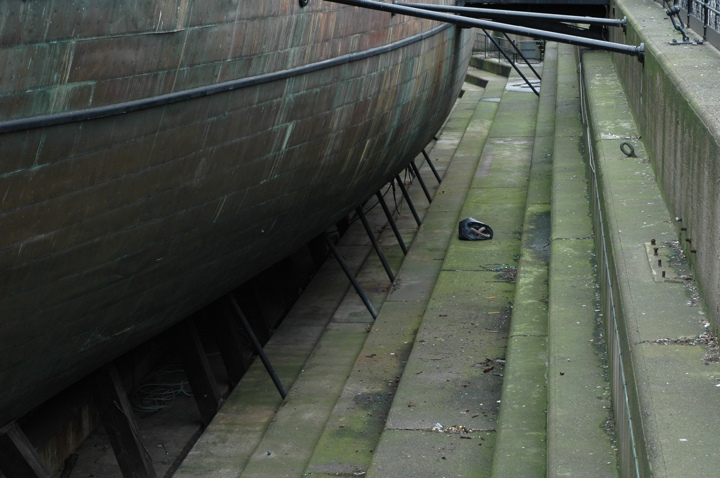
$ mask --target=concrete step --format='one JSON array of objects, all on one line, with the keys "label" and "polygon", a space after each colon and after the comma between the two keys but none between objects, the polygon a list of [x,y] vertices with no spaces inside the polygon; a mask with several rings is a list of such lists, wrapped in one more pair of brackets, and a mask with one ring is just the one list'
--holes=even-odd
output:
[{"label": "concrete step", "polygon": [[512,66],[511,66],[505,62],[492,58],[486,58],[476,55],[471,58],[470,66],[479,70],[486,72],[490,72],[494,74],[506,77],[510,77],[512,70]]},{"label": "concrete step", "polygon": [[617,461],[610,431],[612,419],[606,357],[604,353],[597,290],[597,278],[593,263],[593,232],[582,144],[583,125],[580,115],[580,98],[575,49],[564,45],[547,44],[543,80],[530,181],[508,349],[506,368],[492,476],[571,476],[576,477],[617,476]]},{"label": "concrete step", "polygon": [[487,72],[477,68],[469,66],[466,74],[465,81],[468,84],[474,85],[481,88],[484,88],[488,85],[489,81]]},{"label": "concrete step", "polygon": [[401,267],[394,285],[376,320],[316,448],[305,472],[306,476],[349,476],[365,474],[372,460],[392,402],[431,292],[434,287],[447,244],[456,229],[456,220],[464,190],[466,194],[470,179],[464,174],[466,161],[458,159],[467,146],[468,136],[465,132],[471,129],[472,144],[476,144],[491,121],[498,103],[478,101],[484,96],[495,97],[501,93],[506,79],[490,74],[486,90],[466,89],[430,152],[432,158],[441,158],[449,164],[444,178],[411,248]]},{"label": "concrete step", "polygon": [[[340,270],[336,262],[332,259],[325,264],[301,299],[264,348],[288,391],[287,399],[281,400],[260,362],[254,364],[180,467],[174,476],[266,476],[276,478],[284,476],[301,476],[367,336],[372,319],[365,307]],[[391,285],[381,263],[371,248],[369,239],[358,221],[342,238],[338,246],[376,308],[381,311]],[[443,176],[458,143],[452,132],[468,124],[472,111],[464,111],[464,105],[459,102],[439,137],[431,145],[430,155],[435,168]],[[385,220],[381,208],[368,204],[365,209],[371,209],[368,218],[379,239],[392,268],[397,271],[404,258],[396,239]],[[388,189],[386,199],[391,209],[396,209],[395,220],[405,242],[410,247],[417,230],[414,219],[399,192]],[[423,157],[419,156],[416,162],[431,194],[437,194],[438,186]],[[410,195],[419,214],[423,216],[428,205],[420,186],[410,187]],[[474,87],[469,96],[482,95],[483,89]]]},{"label": "concrete step", "polygon": [[[520,255],[517,268],[516,283],[506,357],[506,363],[498,424],[497,440],[492,469],[492,477],[523,477],[544,476],[546,467],[546,418],[547,328],[548,280],[550,253],[550,209],[552,156],[555,131],[555,96],[557,85],[557,49],[548,45],[542,70],[542,83],[532,150],[532,158],[522,230]],[[520,452],[523,459],[517,459]]]},{"label": "concrete step", "polygon": [[601,477],[617,477],[616,453],[613,442],[610,390],[602,328],[594,250],[594,235],[586,174],[587,157],[583,155],[583,127],[580,112],[580,96],[576,48],[561,44],[558,48],[558,81],[556,105],[556,127],[553,164],[552,227],[548,337],[548,476]]},{"label": "concrete step", "polygon": [[[503,90],[496,95],[486,94],[478,111],[492,106],[497,109],[491,124],[486,118],[480,118],[477,126],[470,125],[452,164],[453,172],[443,182],[443,188],[453,193],[453,199],[444,209],[436,211],[434,203],[429,214],[438,213],[438,224],[452,232],[447,240],[436,245],[439,275],[431,294],[371,465],[367,472],[368,477],[425,476],[489,476],[492,460],[508,329],[514,290],[515,266],[520,247],[519,236],[523,221],[535,124],[536,97],[531,93]],[[459,241],[456,234],[458,220],[470,216],[488,223],[496,233],[492,241],[474,242]],[[487,131],[487,139],[473,138],[483,130]]]}]

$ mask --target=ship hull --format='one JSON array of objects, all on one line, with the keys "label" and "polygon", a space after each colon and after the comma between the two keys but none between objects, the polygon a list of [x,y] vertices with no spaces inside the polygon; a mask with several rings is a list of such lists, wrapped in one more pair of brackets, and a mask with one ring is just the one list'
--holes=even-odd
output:
[{"label": "ship hull", "polygon": [[[201,11],[199,2],[159,2],[153,21],[145,26],[119,19],[111,36],[67,27],[50,38],[54,24],[79,12],[40,11],[40,6],[7,7],[23,20],[46,28],[43,38],[26,38],[6,21],[0,32],[0,54],[18,70],[16,81],[3,80],[0,104],[16,105],[1,117],[0,212],[0,311],[0,424],[13,420],[88,373],[159,333],[291,253],[366,200],[406,166],[439,129],[460,90],[470,52],[469,32],[431,22],[315,2],[304,9],[292,2],[217,1]],[[74,0],[72,7],[90,17],[93,2]],[[20,73],[29,51],[38,66]]]}]

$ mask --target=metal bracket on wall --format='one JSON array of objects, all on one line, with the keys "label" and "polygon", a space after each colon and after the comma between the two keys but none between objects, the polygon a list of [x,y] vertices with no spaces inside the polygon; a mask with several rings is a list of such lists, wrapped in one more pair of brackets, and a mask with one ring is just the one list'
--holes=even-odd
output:
[{"label": "metal bracket on wall", "polygon": [[[682,42],[674,39],[668,42],[671,45],[702,45],[704,40],[698,39],[691,40],[685,30],[686,26],[680,17],[681,7],[678,0],[674,0],[673,6],[669,6],[665,11],[670,19],[675,30],[681,33],[682,37]],[[669,0],[662,0],[665,2],[669,5]],[[677,22],[675,18],[675,17],[677,17]]]}]

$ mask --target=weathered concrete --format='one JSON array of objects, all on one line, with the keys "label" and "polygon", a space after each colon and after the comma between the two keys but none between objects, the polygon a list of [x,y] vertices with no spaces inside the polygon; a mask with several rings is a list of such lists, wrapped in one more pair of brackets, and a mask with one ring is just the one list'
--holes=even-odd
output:
[{"label": "weathered concrete", "polygon": [[[485,448],[480,454],[477,447],[485,443],[479,433],[493,435],[496,427],[517,261],[520,248],[519,234],[523,221],[535,124],[535,97],[527,93],[504,91],[495,96],[486,91],[487,107],[496,104],[497,112],[490,126],[479,122],[474,129],[471,124],[465,135],[468,141],[459,147],[454,161],[465,164],[463,175],[442,186],[471,182],[464,204],[453,214],[459,219],[470,216],[489,223],[495,232],[493,240],[482,242],[461,242],[453,233],[441,271],[426,310],[388,418],[387,424],[368,475],[372,477],[408,476],[489,476],[493,455]],[[469,141],[476,135],[489,129],[487,140]],[[451,444],[452,455],[445,456],[442,444]],[[409,454],[413,459],[397,460]]]},{"label": "weathered concrete", "polygon": [[612,414],[603,335],[596,296],[597,280],[594,265],[594,236],[588,196],[588,182],[585,176],[586,162],[582,145],[583,130],[580,112],[580,92],[577,72],[576,49],[562,44],[558,48],[556,111],[558,117],[555,134],[553,161],[552,213],[552,232],[548,334],[548,411],[547,422],[548,444],[548,477],[617,477],[616,455],[612,440]]},{"label": "weathered concrete", "polygon": [[[720,231],[720,195],[716,194],[720,174],[720,96],[715,80],[720,72],[720,53],[712,46],[669,45],[671,39],[680,40],[680,35],[672,27],[660,3],[638,0],[618,0],[613,3],[618,16],[627,15],[628,29],[626,39],[617,31],[616,40],[645,43],[645,64],[621,57],[614,58],[620,79],[627,94],[627,100],[638,124],[637,135],[641,135],[671,217],[683,218],[674,224],[675,233],[680,235],[681,228],[687,228],[681,235],[683,249],[688,256],[715,331],[720,325],[720,270],[720,243],[716,240]],[[690,38],[698,38],[698,34],[690,31]],[[685,238],[691,238],[692,243],[684,243]]]},{"label": "weathered concrete", "polygon": [[492,119],[486,117],[495,113],[493,108],[478,115],[479,101],[483,91],[468,91],[457,103],[453,112],[430,152],[431,157],[448,166],[441,184],[406,257],[391,291],[378,317],[328,422],[305,472],[314,476],[332,476],[336,473],[363,473],[369,467],[386,421],[399,379],[403,372],[422,317],[435,285],[450,240],[456,227],[456,218],[470,179],[465,179],[465,188],[457,187],[463,176],[457,170],[463,168],[463,162],[453,159],[463,141],[463,134],[470,124]]},{"label": "weathered concrete", "polygon": [[[541,71],[543,77],[533,141],[532,160],[523,221],[521,244],[507,351],[497,438],[491,476],[498,477],[518,476],[529,477],[545,476],[546,462],[546,407],[548,268],[550,240],[550,201],[552,150],[555,118],[556,48],[547,48]],[[517,459],[518,453],[522,453],[523,460]]]},{"label": "weathered concrete", "polygon": [[[598,231],[604,239],[599,252],[605,314],[610,328],[606,337],[613,348],[621,347],[622,361],[613,360],[613,383],[618,385],[621,366],[628,388],[614,387],[614,402],[621,456],[621,473],[635,473],[636,465],[641,476],[668,477],[712,476],[720,467],[720,453],[716,445],[720,416],[712,412],[720,407],[717,385],[720,373],[714,337],[708,334],[709,324],[691,277],[664,281],[654,273],[646,244],[655,239],[660,249],[673,251],[673,261],[665,266],[668,271],[681,267],[684,261],[676,235],[676,226],[664,203],[649,161],[651,156],[638,138],[638,130],[608,54],[584,53],[583,60],[594,162],[602,222]],[[628,158],[619,151],[622,140],[632,141],[637,157]],[[631,415],[634,434],[628,432],[627,411]],[[637,466],[632,460],[632,443],[634,439]],[[616,320],[617,332],[612,328]]]}]

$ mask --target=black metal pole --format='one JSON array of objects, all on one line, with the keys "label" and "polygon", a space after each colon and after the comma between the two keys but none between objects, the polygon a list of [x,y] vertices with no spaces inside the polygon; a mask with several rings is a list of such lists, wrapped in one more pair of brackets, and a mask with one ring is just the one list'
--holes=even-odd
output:
[{"label": "black metal pole", "polygon": [[419,182],[428,201],[430,204],[432,201],[432,197],[427,188],[420,174],[419,170],[415,164],[414,161],[410,161],[410,166]]},{"label": "black metal pole", "polygon": [[423,148],[422,153],[426,161],[433,173],[438,183],[441,183],[441,178],[438,173],[429,156],[425,150]]},{"label": "black metal pole", "polygon": [[538,96],[540,96],[539,92],[535,88],[532,84],[522,72],[516,64],[511,60],[507,54],[500,45],[485,29],[481,29],[484,33],[491,41],[495,46],[498,50],[505,58],[515,70],[523,79],[533,92]]},{"label": "black metal pole", "polygon": [[407,256],[408,250],[405,244],[389,209],[380,191],[377,191],[376,195],[387,218],[404,254]]},{"label": "black metal pole", "polygon": [[282,398],[285,399],[287,394],[277,374],[271,364],[261,345],[248,321],[234,297],[230,296],[231,303],[241,322],[241,324],[251,340],[260,358],[274,383]]},{"label": "black metal pole", "polygon": [[325,234],[324,236],[329,249],[338,261],[341,267],[373,318],[376,319],[378,314],[367,296],[363,290],[352,272],[349,268],[336,247]]},{"label": "black metal pole", "polygon": [[507,33],[503,33],[503,34],[507,41],[511,44],[514,49],[520,56],[528,67],[530,68],[538,79],[541,80],[541,76],[540,75],[534,68],[530,63],[522,52],[517,46],[510,38]]},{"label": "black metal pole", "polygon": [[644,43],[635,46],[612,42],[585,38],[576,36],[490,21],[471,18],[418,8],[404,6],[396,4],[378,2],[371,0],[326,0],[337,3],[423,18],[449,23],[466,28],[480,28],[526,36],[575,45],[599,49],[638,57],[642,62],[644,50]]},{"label": "black metal pole", "polygon": [[421,226],[422,222],[415,208],[404,184],[399,176],[400,175],[396,175],[396,180],[407,203],[416,222],[418,226]]},{"label": "black metal pole", "polygon": [[385,257],[375,236],[372,231],[368,222],[363,212],[361,207],[356,208],[356,212],[361,221],[382,264],[391,282],[394,283],[395,279],[395,276]]},{"label": "black metal pole", "polygon": [[424,4],[409,2],[393,2],[397,5],[424,9],[441,12],[459,13],[474,17],[491,18],[505,18],[512,19],[519,18],[560,22],[600,25],[621,27],[627,24],[627,18],[619,19],[611,19],[596,17],[565,15],[518,11],[456,6],[429,4]]}]

